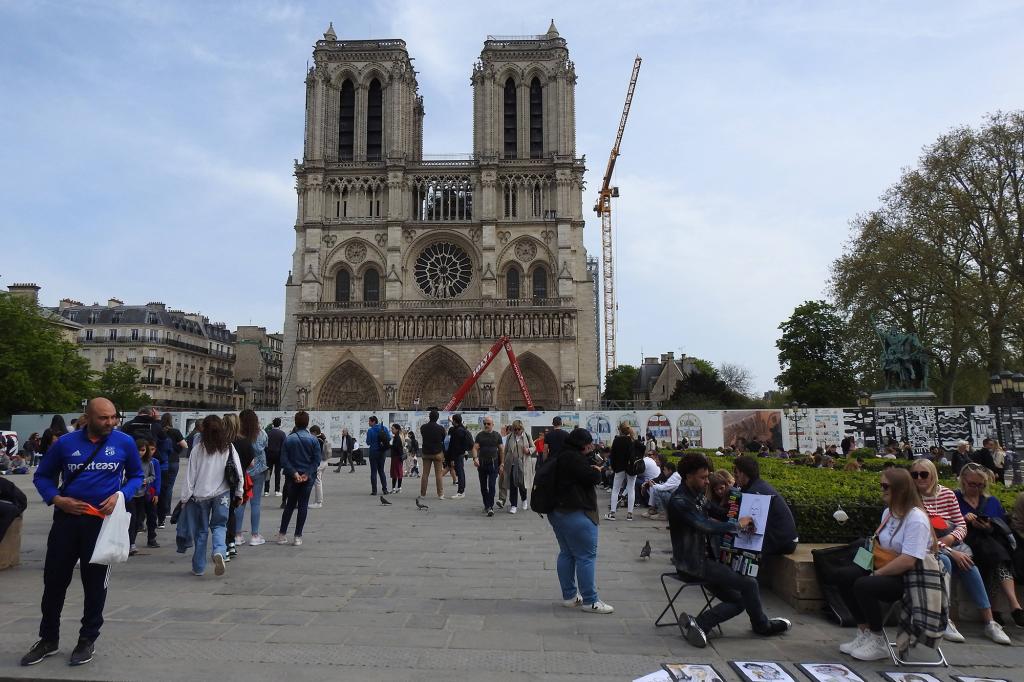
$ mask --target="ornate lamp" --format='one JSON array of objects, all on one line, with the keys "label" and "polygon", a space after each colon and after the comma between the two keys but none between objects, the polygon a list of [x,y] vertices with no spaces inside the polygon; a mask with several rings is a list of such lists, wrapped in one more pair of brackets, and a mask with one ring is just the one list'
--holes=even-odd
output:
[{"label": "ornate lamp", "polygon": [[862,391],[858,396],[857,403],[860,408],[866,408],[870,406],[870,397],[867,393]]},{"label": "ornate lamp", "polygon": [[995,374],[990,377],[990,392],[994,395],[1001,395],[1003,392],[1003,386],[1000,375]]}]

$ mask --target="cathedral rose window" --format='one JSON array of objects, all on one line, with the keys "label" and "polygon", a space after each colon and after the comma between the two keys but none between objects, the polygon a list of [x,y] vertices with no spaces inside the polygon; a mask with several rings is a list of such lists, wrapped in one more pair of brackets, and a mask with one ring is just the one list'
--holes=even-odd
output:
[{"label": "cathedral rose window", "polygon": [[448,242],[437,242],[425,248],[416,259],[414,273],[417,284],[426,295],[442,299],[455,297],[465,291],[471,280],[471,259],[460,247]]}]

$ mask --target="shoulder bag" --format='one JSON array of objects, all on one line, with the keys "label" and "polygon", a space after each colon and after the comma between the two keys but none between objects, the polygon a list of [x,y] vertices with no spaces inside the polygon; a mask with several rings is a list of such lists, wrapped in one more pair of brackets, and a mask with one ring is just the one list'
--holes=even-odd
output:
[{"label": "shoulder bag", "polygon": [[62,469],[61,478],[62,476],[62,483],[59,489],[60,494],[63,496],[68,487],[95,459],[100,451],[108,440],[105,438],[97,444],[92,452],[80,468],[70,474],[65,476]]},{"label": "shoulder bag", "polygon": [[[889,521],[890,516],[886,514],[886,517],[871,538],[873,562],[873,571],[881,568],[889,563],[899,555],[899,552],[883,548],[879,542],[879,535],[881,531]],[[900,521],[892,535],[897,534],[903,525],[905,518]]]}]

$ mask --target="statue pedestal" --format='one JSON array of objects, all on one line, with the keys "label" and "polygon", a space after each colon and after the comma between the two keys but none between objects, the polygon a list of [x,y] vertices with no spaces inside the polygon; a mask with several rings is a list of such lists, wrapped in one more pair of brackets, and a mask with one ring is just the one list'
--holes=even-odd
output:
[{"label": "statue pedestal", "polygon": [[936,400],[936,395],[928,389],[895,389],[875,392],[870,397],[873,403],[877,407],[927,406],[933,405]]}]

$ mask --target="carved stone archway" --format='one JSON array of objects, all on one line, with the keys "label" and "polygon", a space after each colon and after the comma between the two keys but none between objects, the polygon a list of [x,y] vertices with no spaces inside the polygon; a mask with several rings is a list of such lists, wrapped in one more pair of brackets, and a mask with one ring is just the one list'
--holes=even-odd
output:
[{"label": "carved stone archway", "polygon": [[[433,407],[442,408],[471,373],[471,369],[462,357],[451,350],[440,346],[436,346],[421,354],[410,366],[400,383],[398,406],[403,409],[412,409],[416,407],[415,400],[419,399],[418,406],[422,409]],[[480,406],[480,396],[478,387],[474,386],[460,404],[466,408]]]},{"label": "carved stone archway", "polygon": [[[548,410],[556,410],[562,405],[557,378],[546,363],[529,351],[518,356],[518,361],[534,404]],[[524,405],[524,400],[510,365],[503,373],[498,385],[497,404],[498,409],[512,409]]]},{"label": "carved stone archway", "polygon": [[363,367],[353,360],[347,360],[332,370],[321,386],[317,403],[317,410],[357,410],[366,409],[373,410],[381,407],[381,397],[376,383],[371,375]]}]

